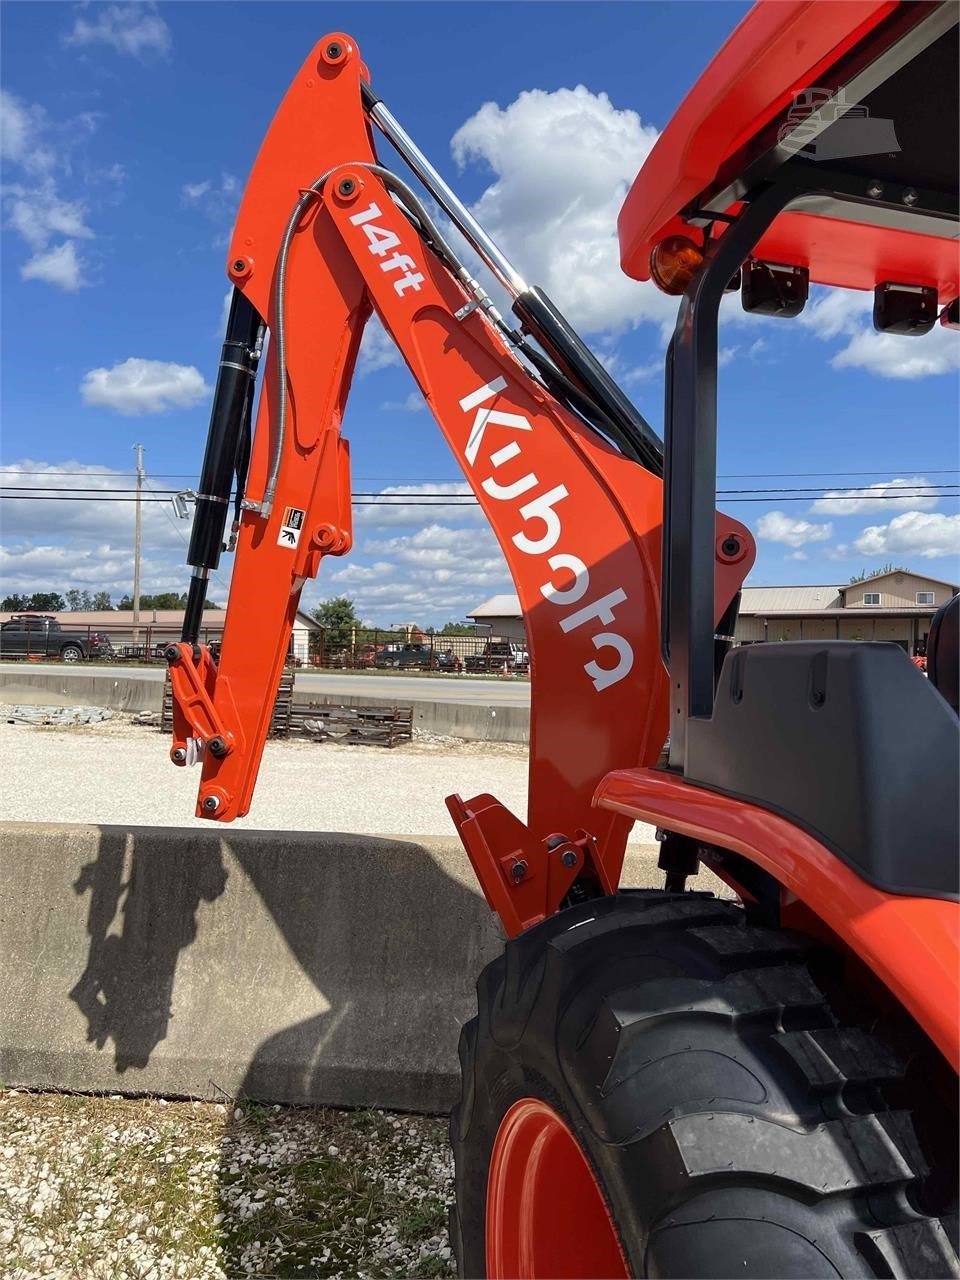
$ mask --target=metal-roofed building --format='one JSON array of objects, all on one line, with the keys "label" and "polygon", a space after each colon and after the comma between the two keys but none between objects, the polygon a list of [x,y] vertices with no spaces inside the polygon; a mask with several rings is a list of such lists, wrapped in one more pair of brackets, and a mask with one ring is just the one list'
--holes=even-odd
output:
[{"label": "metal-roofed building", "polygon": [[938,608],[960,589],[957,585],[905,570],[891,570],[845,585],[750,587],[743,588],[736,637],[741,644],[765,641],[834,639],[888,641],[900,644],[911,656],[925,652],[930,620]]},{"label": "metal-roofed building", "polygon": [[[134,626],[132,610],[47,612],[41,616],[53,617],[65,630],[108,635],[116,651],[122,655],[125,650],[142,649],[151,652],[158,647],[179,639],[184,617],[184,610],[141,608],[138,625]],[[310,635],[320,630],[319,624],[305,611],[297,610],[292,629],[291,654],[304,662],[308,661]],[[227,610],[210,608],[203,610],[200,639],[204,644],[218,639],[222,635]],[[12,618],[39,611],[21,610],[0,612],[0,625]]]},{"label": "metal-roofed building", "polygon": [[[958,585],[906,570],[890,570],[850,584],[744,587],[735,635],[738,643],[748,644],[769,641],[835,639],[889,641],[900,644],[911,656],[925,652],[930,620],[938,608],[960,589]],[[492,638],[524,639],[524,628],[517,595],[502,594],[491,598],[466,616],[489,628]]]}]

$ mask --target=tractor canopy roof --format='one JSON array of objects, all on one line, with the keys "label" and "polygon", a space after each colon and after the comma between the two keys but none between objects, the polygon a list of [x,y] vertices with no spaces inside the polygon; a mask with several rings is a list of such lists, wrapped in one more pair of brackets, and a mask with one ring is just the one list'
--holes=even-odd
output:
[{"label": "tractor canopy roof", "polygon": [[754,250],[757,259],[807,268],[812,282],[868,290],[885,281],[936,288],[942,304],[958,296],[958,17],[960,9],[952,0],[758,0],[699,78],[656,143],[627,196],[618,220],[622,267],[639,280],[650,279],[650,254],[669,235],[700,236],[711,223],[717,233],[747,198],[791,160],[809,175],[810,192],[778,216]]}]

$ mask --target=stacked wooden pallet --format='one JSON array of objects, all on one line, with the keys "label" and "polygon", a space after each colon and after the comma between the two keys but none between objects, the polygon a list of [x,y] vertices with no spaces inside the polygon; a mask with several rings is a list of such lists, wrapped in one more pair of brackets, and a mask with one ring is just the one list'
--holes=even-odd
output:
[{"label": "stacked wooden pallet", "polygon": [[320,740],[331,739],[350,744],[382,745],[390,748],[412,739],[412,706],[349,706],[312,701],[297,701],[292,704],[289,732]]},{"label": "stacked wooden pallet", "polygon": [[[282,674],[270,726],[268,737],[285,736],[289,733],[293,706],[294,670],[286,667]],[[165,681],[160,726],[162,733],[172,732],[172,689],[168,670]]]},{"label": "stacked wooden pallet", "polygon": [[[382,745],[391,748],[412,739],[412,706],[350,706],[325,703],[321,701],[294,700],[294,670],[285,669],[281,678],[268,737],[301,736],[318,740],[335,740],[350,744]],[[164,734],[172,731],[172,691],[168,673],[165,685],[160,727]]]}]

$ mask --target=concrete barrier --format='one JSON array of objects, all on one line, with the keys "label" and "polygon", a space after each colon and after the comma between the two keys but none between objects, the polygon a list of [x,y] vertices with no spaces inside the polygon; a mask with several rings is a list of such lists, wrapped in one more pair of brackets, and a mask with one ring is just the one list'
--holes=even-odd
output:
[{"label": "concrete barrier", "polygon": [[[46,705],[94,705],[127,712],[160,711],[162,705],[164,668],[104,674],[91,674],[78,667],[69,666],[33,668],[26,663],[13,670],[0,670],[0,701]],[[497,706],[444,701],[441,688],[430,698],[391,698],[376,695],[377,677],[370,677],[371,694],[322,694],[309,689],[294,689],[297,701],[314,701],[322,705],[368,706],[412,705],[414,726],[428,732],[470,740],[526,743],[529,739],[529,706]]]},{"label": "concrete barrier", "polygon": [[[0,963],[4,977],[0,1011],[0,1079],[5,1085],[208,1098],[247,1096],[275,1102],[375,1106],[429,1112],[445,1111],[456,1096],[458,1029],[475,1011],[475,982],[480,969],[502,948],[499,927],[484,903],[460,844],[448,839],[400,839],[328,834],[0,823]],[[630,855],[624,883],[660,884],[651,848]]]},{"label": "concrete barrier", "polygon": [[34,705],[94,705],[127,712],[160,711],[162,706],[164,673],[162,669],[154,673],[90,673],[72,665],[33,667],[26,662],[12,670],[0,671],[0,700],[13,703],[28,703]]}]

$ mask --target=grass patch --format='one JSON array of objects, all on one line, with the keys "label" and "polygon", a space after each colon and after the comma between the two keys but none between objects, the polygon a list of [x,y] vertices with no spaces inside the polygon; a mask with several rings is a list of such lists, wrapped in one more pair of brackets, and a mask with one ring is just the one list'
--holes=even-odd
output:
[{"label": "grass patch", "polygon": [[454,1274],[446,1233],[446,1207],[453,1182],[445,1121],[375,1112],[95,1098],[0,1092],[0,1254],[4,1276],[67,1275],[113,1278],[208,1280],[239,1276],[445,1276]]}]

